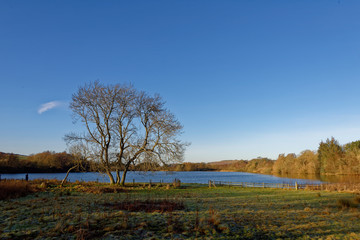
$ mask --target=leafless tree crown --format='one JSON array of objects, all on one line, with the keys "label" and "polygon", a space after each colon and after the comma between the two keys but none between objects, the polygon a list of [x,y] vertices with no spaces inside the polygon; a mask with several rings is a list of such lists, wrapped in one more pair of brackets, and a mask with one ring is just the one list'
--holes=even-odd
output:
[{"label": "leafless tree crown", "polygon": [[[108,174],[111,183],[119,183],[124,184],[127,171],[129,170],[131,165],[140,164],[144,166],[153,166],[159,164],[165,164],[182,161],[186,145],[177,138],[182,132],[182,126],[172,113],[165,108],[165,104],[159,95],[151,96],[144,92],[135,90],[131,85],[103,85],[98,82],[94,82],[79,88],[77,93],[73,94],[72,101],[70,107],[73,112],[73,117],[75,121],[80,121],[85,128],[84,132],[80,134],[71,133],[65,136],[65,140],[69,143],[78,142],[82,142],[86,143],[92,153],[93,158],[98,160],[103,171]],[[110,171],[116,171],[116,181],[115,181]],[[120,180],[120,171],[123,171],[121,180]]]}]

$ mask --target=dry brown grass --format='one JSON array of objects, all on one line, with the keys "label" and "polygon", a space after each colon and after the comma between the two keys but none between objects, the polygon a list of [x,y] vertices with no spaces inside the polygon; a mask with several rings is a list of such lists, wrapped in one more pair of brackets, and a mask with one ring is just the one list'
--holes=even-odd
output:
[{"label": "dry brown grass", "polygon": [[33,185],[28,182],[21,180],[2,180],[4,181],[0,181],[0,200],[22,197],[32,193],[36,192],[37,190]]},{"label": "dry brown grass", "polygon": [[350,199],[348,198],[342,198],[337,200],[337,204],[338,208],[344,209],[351,208],[357,208],[359,206],[360,202],[360,196],[356,196]]},{"label": "dry brown grass", "polygon": [[45,191],[49,188],[54,187],[60,185],[61,181],[53,179],[54,180],[41,179],[37,179],[29,181],[20,180],[14,179],[5,179],[1,181],[0,182],[0,200],[3,200],[17,198],[26,196],[30,194],[38,192]]},{"label": "dry brown grass", "polygon": [[352,199],[338,199],[337,201],[337,205],[339,208],[343,208],[343,209],[345,208],[356,207],[352,204],[354,203],[350,200]]},{"label": "dry brown grass", "polygon": [[83,192],[88,193],[96,194],[111,193],[115,193],[126,192],[126,188],[117,185],[101,184],[93,182],[83,182],[77,181],[74,183],[67,183],[62,187],[60,187],[61,189],[69,191]]},{"label": "dry brown grass", "polygon": [[360,195],[360,183],[330,183],[328,184],[314,185],[310,185],[306,186],[305,190],[318,190],[333,191],[342,192],[359,193]]}]

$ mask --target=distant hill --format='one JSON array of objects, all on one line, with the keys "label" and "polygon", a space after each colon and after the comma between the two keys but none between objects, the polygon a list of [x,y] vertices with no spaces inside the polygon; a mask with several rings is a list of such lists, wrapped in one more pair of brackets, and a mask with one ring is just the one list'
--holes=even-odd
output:
[{"label": "distant hill", "polygon": [[1,152],[0,150],[0,158],[2,156],[13,155],[17,156],[20,160],[25,159],[29,156],[20,154],[13,153],[9,153]]}]

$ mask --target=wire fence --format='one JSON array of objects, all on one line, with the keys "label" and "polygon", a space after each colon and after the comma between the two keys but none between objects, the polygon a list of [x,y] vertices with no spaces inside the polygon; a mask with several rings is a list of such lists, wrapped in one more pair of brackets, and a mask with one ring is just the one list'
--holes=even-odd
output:
[{"label": "wire fence", "polygon": [[323,184],[308,184],[310,183],[302,184],[298,184],[297,182],[293,183],[268,183],[248,182],[237,182],[219,181],[215,181],[209,180],[209,187],[224,186],[234,186],[248,188],[268,188],[289,189],[296,189],[294,190],[303,189],[316,189],[320,190],[323,188]]}]

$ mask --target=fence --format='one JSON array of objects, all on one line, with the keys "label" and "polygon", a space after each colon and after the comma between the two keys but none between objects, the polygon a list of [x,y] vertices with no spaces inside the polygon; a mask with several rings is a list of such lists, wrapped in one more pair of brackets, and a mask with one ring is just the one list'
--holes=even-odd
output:
[{"label": "fence", "polygon": [[244,188],[248,187],[255,188],[255,187],[260,188],[269,188],[290,189],[297,189],[295,190],[302,189],[306,189],[304,188],[311,189],[322,189],[323,185],[324,184],[299,184],[296,182],[292,184],[286,183],[266,183],[246,182],[235,182],[219,181],[215,181],[209,180],[209,187],[224,186],[233,186],[244,187]]}]

